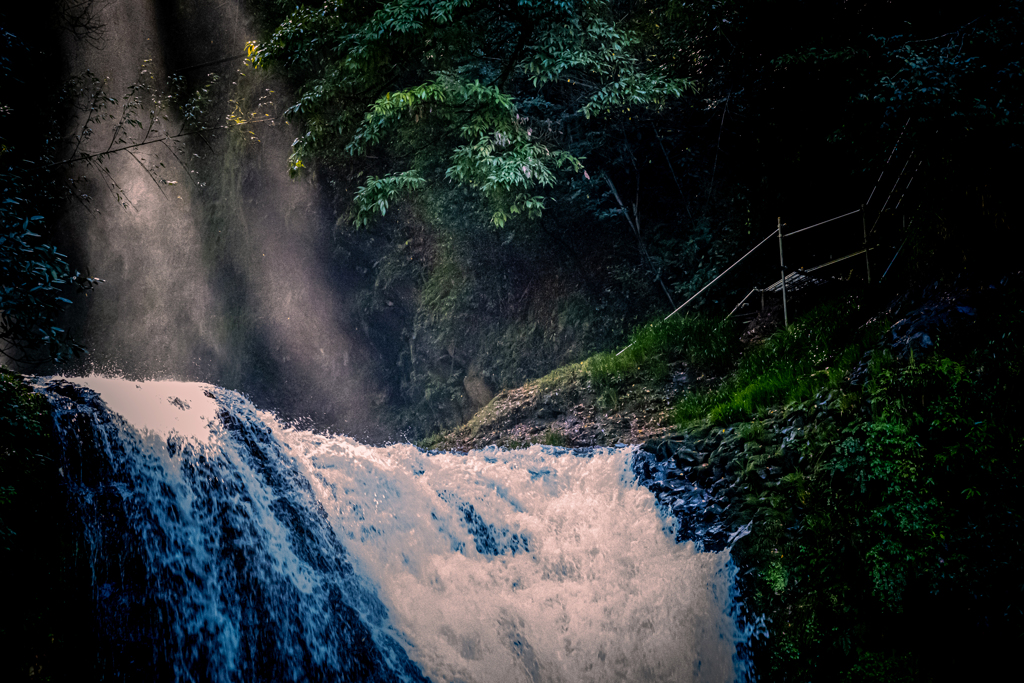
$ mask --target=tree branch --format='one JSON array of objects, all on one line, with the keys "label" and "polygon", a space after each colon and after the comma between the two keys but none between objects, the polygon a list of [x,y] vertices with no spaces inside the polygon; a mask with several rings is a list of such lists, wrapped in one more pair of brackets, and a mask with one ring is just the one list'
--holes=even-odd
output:
[{"label": "tree branch", "polygon": [[215,130],[226,130],[246,125],[274,121],[273,116],[268,118],[251,121],[242,121],[232,125],[226,125],[214,126],[173,135],[167,135],[163,137],[110,149],[100,152],[73,157],[41,167],[46,170],[69,164],[114,154],[122,151],[134,149],[143,146],[196,135]]},{"label": "tree branch", "polygon": [[520,24],[520,35],[516,46],[504,70],[495,83],[499,89],[504,87],[505,84],[522,54],[527,42],[532,35],[534,25],[531,20],[524,26]]}]

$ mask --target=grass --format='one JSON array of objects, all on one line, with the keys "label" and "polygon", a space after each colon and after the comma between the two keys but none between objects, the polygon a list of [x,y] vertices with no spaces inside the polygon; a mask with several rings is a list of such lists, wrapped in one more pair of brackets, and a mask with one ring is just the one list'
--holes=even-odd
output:
[{"label": "grass", "polygon": [[766,443],[769,439],[769,435],[761,422],[742,423],[738,430],[740,438],[745,442]]},{"label": "grass", "polygon": [[629,346],[620,353],[600,353],[586,360],[583,365],[599,401],[607,407],[617,408],[619,391],[623,386],[639,381],[662,382],[668,379],[671,373],[671,363],[685,361],[694,366],[714,372],[722,371],[733,362],[737,351],[735,330],[731,321],[717,321],[704,316],[674,317],[666,321],[659,321],[638,327],[631,336]]},{"label": "grass", "polygon": [[542,392],[549,392],[559,390],[580,380],[586,372],[585,361],[582,363],[573,363],[558,367],[546,375],[530,383],[536,386],[537,389]]},{"label": "grass", "polygon": [[770,407],[809,399],[824,390],[837,388],[870,345],[878,339],[881,323],[856,329],[851,322],[853,307],[846,302],[836,302],[820,306],[786,329],[780,330],[747,352],[740,361],[737,370],[714,390],[688,393],[677,407],[675,417],[681,425],[705,418],[716,424],[725,424],[748,419],[753,415]]},{"label": "grass", "polygon": [[436,432],[416,442],[417,446],[426,450],[430,450],[443,441],[445,436],[443,432]]},{"label": "grass", "polygon": [[561,447],[565,447],[569,445],[569,443],[565,436],[559,432],[549,428],[543,435],[539,443],[552,446]]},{"label": "grass", "polygon": [[[631,336],[630,345],[619,355],[609,352],[597,354],[581,362],[565,365],[521,387],[533,397],[576,391],[587,383],[603,409],[617,410],[631,393],[631,387],[641,383],[659,384],[669,380],[674,364],[685,362],[694,369],[719,376],[735,368],[718,387],[707,391],[695,390],[687,392],[675,408],[675,421],[683,426],[706,419],[713,424],[728,424],[748,419],[768,409],[812,398],[824,389],[837,388],[881,332],[879,324],[858,328],[855,322],[856,306],[846,300],[820,306],[790,326],[751,348],[737,361],[740,349],[735,323],[697,315],[673,318],[638,327]],[[502,400],[495,400],[454,433],[473,434],[501,411]],[[447,436],[439,433],[420,441],[421,447],[430,448],[444,441]],[[760,442],[764,437],[753,427],[743,440]],[[561,435],[549,431],[541,441],[555,446]]]}]

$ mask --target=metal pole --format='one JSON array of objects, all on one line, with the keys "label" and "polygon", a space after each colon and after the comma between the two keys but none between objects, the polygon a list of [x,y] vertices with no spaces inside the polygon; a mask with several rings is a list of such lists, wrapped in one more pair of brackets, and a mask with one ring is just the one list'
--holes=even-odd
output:
[{"label": "metal pole", "polygon": [[734,307],[726,317],[726,320],[733,315],[747,300],[754,292],[759,290],[755,287]]},{"label": "metal pole", "polygon": [[867,279],[869,285],[871,282],[870,261],[868,247],[865,206],[862,203],[861,207],[863,234],[863,243],[865,250],[865,255]]},{"label": "metal pole", "polygon": [[780,257],[780,269],[782,280],[782,293],[784,313],[784,325],[788,328],[788,314],[787,301],[786,278],[783,255],[783,244],[781,228],[781,217],[778,217],[778,233]]}]

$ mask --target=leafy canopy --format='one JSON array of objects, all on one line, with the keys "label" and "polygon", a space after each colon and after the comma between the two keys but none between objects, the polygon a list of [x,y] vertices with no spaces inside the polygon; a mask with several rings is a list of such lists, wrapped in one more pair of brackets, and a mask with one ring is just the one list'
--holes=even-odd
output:
[{"label": "leafy canopy", "polygon": [[[256,67],[277,66],[303,84],[298,99],[287,114],[304,122],[306,131],[295,141],[291,162],[293,173],[314,157],[366,156],[383,149],[396,160],[416,157],[414,147],[434,146],[430,161],[444,166],[443,178],[477,190],[492,204],[492,221],[500,227],[515,213],[537,218],[544,209],[545,192],[558,185],[560,169],[582,170],[581,159],[560,147],[556,137],[534,127],[520,114],[518,102],[543,95],[545,88],[563,82],[573,87],[572,111],[589,119],[599,112],[632,107],[657,107],[695,87],[690,81],[671,77],[668,66],[643,58],[638,31],[624,19],[616,19],[614,3],[607,0],[517,0],[497,3],[474,0],[394,0],[390,2],[329,2],[318,8],[300,7],[290,14],[264,43],[249,45],[249,55]],[[426,185],[423,161],[379,178],[371,175],[356,194],[354,224],[365,225],[376,211],[383,215],[399,193]]]}]

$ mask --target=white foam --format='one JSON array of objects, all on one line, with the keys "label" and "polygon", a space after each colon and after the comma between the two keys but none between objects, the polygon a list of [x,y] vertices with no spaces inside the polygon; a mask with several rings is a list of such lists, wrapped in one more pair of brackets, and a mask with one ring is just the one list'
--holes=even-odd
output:
[{"label": "white foam", "polygon": [[[629,449],[598,449],[587,458],[541,445],[516,451],[482,450],[467,454],[427,454],[410,445],[370,448],[347,437],[320,435],[283,426],[270,413],[257,413],[244,398],[207,385],[177,382],[138,382],[94,376],[74,381],[95,391],[143,437],[137,455],[153,462],[145,476],[162,476],[182,506],[180,548],[194,548],[172,559],[193,564],[195,573],[212,564],[218,543],[198,536],[217,524],[188,509],[202,481],[182,458],[223,458],[220,468],[244,493],[245,516],[261,526],[269,564],[307,595],[325,580],[293,550],[291,533],[275,516],[275,490],[256,472],[216,416],[227,408],[238,421],[271,429],[269,453],[282,453],[307,481],[356,569],[385,605],[391,625],[382,625],[370,606],[362,613],[377,640],[385,630],[403,640],[409,655],[434,683],[604,681],[735,681],[736,643],[740,638],[730,614],[728,554],[698,553],[691,544],[675,544],[673,523],[658,511],[652,493],[636,485],[628,469]],[[221,613],[214,580],[192,599],[210,602],[201,627],[218,633],[226,648],[235,647],[237,625]],[[165,443],[179,435],[198,445],[194,451],[173,453]],[[230,668],[234,656],[224,652],[225,667]]]},{"label": "white foam", "polygon": [[154,381],[136,382],[129,380],[98,375],[91,375],[87,377],[70,379],[76,384],[97,392],[110,409],[117,413],[137,429],[143,432],[151,432],[164,438],[174,433],[202,440],[210,437],[210,422],[216,418],[218,408],[216,402],[209,393],[215,387],[201,383],[170,381]]},{"label": "white foam", "polygon": [[[282,435],[317,487],[318,495],[361,572],[375,583],[395,625],[410,640],[410,655],[433,681],[734,681],[735,627],[728,612],[727,554],[696,553],[692,545],[675,544],[670,523],[658,513],[652,494],[629,481],[626,450],[600,450],[587,459],[537,446],[517,451],[475,451],[465,456],[450,454],[427,455],[408,445],[372,449],[347,439],[292,432]],[[529,552],[477,553],[475,539],[466,529],[465,508],[468,503],[484,522],[529,542]]]}]

